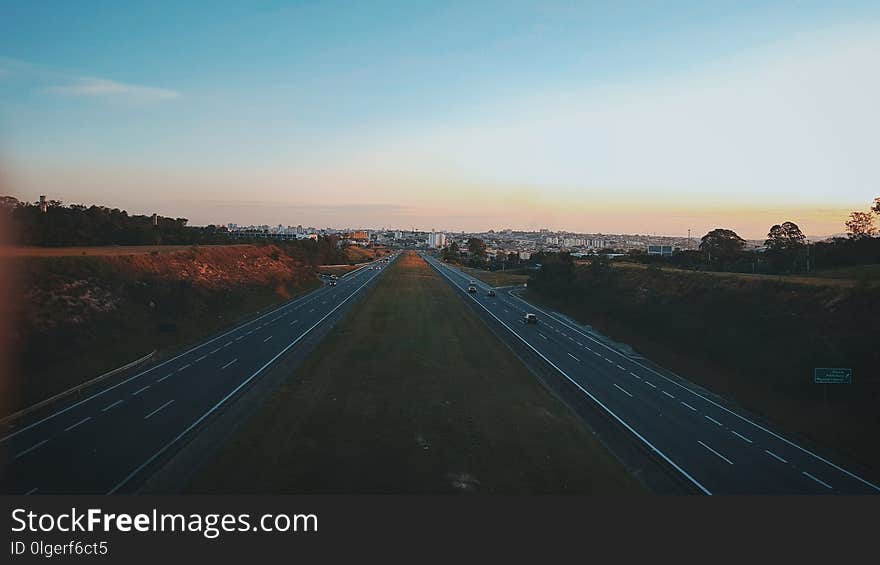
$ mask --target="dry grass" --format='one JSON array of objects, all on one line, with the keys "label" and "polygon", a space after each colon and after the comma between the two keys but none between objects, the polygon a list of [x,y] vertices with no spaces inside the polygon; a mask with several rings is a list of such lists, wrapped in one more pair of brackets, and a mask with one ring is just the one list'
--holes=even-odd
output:
[{"label": "dry grass", "polygon": [[[63,247],[40,247],[22,246],[0,245],[0,258],[23,257],[61,257],[84,256],[119,256],[158,253],[171,253],[194,249],[192,245],[160,245],[138,246],[103,246]],[[247,246],[247,244],[237,244],[235,245],[219,245],[199,246],[203,248],[219,248]]]}]

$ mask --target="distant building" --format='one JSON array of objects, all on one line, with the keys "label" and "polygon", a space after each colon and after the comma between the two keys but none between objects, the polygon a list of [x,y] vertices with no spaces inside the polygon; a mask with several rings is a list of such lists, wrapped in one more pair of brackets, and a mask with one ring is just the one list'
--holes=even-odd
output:
[{"label": "distant building", "polygon": [[446,246],[447,238],[445,233],[441,232],[437,232],[433,231],[429,234],[427,242],[429,247],[436,248],[441,248]]},{"label": "distant building", "polygon": [[671,256],[673,253],[673,246],[661,245],[649,245],[647,251],[648,255]]},{"label": "distant building", "polygon": [[47,212],[48,204],[46,195],[40,195],[39,200],[39,205],[40,211],[44,213]]}]

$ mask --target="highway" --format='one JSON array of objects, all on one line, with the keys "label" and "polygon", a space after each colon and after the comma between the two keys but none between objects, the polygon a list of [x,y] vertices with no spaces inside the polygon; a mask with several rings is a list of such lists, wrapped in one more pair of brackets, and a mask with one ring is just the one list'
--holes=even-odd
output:
[{"label": "highway", "polygon": [[[589,397],[596,407],[624,429],[647,450],[690,484],[695,492],[707,494],[878,494],[880,487],[822,455],[787,438],[781,431],[723,405],[680,378],[657,369],[608,345],[574,323],[555,313],[530,304],[518,296],[515,289],[497,289],[495,297],[486,296],[489,286],[447,265],[427,254],[422,254],[432,267],[468,300],[489,324],[494,324],[499,335],[524,346],[529,352],[561,374],[577,393]],[[536,313],[538,324],[525,324],[522,320],[526,312]],[[471,295],[466,289],[473,282],[479,291]]]},{"label": "highway", "polygon": [[100,383],[83,398],[71,399],[38,416],[16,422],[14,428],[0,432],[0,456],[3,462],[0,472],[0,491],[9,494],[108,494],[130,491],[158,463],[171,454],[213,414],[224,407],[283,356],[292,354],[307,335],[323,325],[333,323],[339,316],[332,315],[355,300],[383,273],[385,267],[371,268],[372,264],[348,273],[333,286],[327,284],[166,360],[138,369],[128,376],[113,378],[111,383]]}]

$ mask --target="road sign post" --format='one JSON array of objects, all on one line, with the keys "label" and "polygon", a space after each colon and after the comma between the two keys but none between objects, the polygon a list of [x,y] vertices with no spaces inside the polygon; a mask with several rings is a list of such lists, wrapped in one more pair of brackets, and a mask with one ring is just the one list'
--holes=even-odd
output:
[{"label": "road sign post", "polygon": [[852,368],[814,368],[813,383],[823,385],[823,398],[826,408],[828,403],[828,384],[852,384]]}]

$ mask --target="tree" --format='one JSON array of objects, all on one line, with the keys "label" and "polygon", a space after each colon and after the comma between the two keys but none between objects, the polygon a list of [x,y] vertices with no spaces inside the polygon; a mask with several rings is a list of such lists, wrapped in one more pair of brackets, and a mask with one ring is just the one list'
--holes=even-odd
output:
[{"label": "tree", "polygon": [[803,247],[806,239],[804,235],[796,224],[787,220],[786,222],[772,226],[768,234],[768,238],[765,242],[765,246],[770,250],[779,252],[795,250]]},{"label": "tree", "polygon": [[850,218],[845,224],[850,238],[854,240],[875,236],[877,231],[874,225],[874,220],[873,215],[869,212],[863,212],[855,211],[850,214]]},{"label": "tree", "polygon": [[443,249],[442,253],[442,257],[444,261],[449,262],[458,262],[460,259],[460,251],[457,242],[453,241],[447,246]]},{"label": "tree", "polygon": [[471,257],[475,259],[484,259],[486,255],[486,246],[485,242],[481,239],[472,237],[468,239],[467,243],[468,251]]},{"label": "tree", "polygon": [[871,209],[874,213],[880,215],[880,197],[876,197],[878,198],[875,198],[874,203]]},{"label": "tree", "polygon": [[706,253],[709,261],[725,261],[735,258],[743,249],[745,245],[745,241],[732,230],[720,228],[718,228],[709,232],[701,238],[701,242],[699,246],[700,251]]}]

